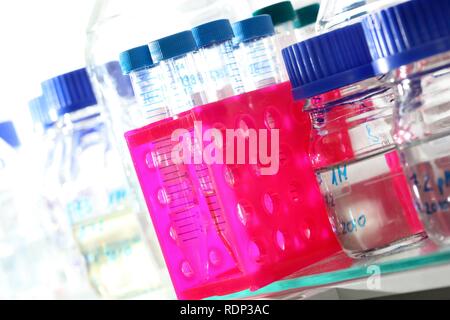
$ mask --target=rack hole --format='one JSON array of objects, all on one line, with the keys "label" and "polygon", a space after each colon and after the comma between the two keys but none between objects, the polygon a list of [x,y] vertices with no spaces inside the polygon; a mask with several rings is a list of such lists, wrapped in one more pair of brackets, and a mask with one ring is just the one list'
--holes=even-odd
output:
[{"label": "rack hole", "polygon": [[217,266],[220,262],[220,257],[219,253],[215,250],[211,250],[209,254],[209,260],[213,266],[214,265]]},{"label": "rack hole", "polygon": [[182,272],[185,277],[190,278],[193,276],[194,272],[189,262],[185,261],[184,261],[181,266],[181,270]]},{"label": "rack hole", "polygon": [[299,203],[301,199],[301,197],[299,189],[297,185],[297,183],[290,183],[288,187],[289,196],[292,202],[297,203]]},{"label": "rack hole", "polygon": [[263,206],[267,213],[271,214],[270,215],[274,214],[277,210],[278,204],[278,197],[276,194],[272,193],[265,193],[262,198]]},{"label": "rack hole", "polygon": [[247,225],[249,217],[252,215],[253,211],[253,207],[247,202],[241,202],[237,204],[237,211],[238,217],[242,224],[245,226]]},{"label": "rack hole", "polygon": [[248,251],[250,258],[254,260],[254,261],[258,261],[259,260],[261,256],[261,252],[260,249],[256,243],[252,242],[251,242],[249,246]]},{"label": "rack hole", "polygon": [[283,251],[284,251],[286,247],[285,246],[285,238],[282,232],[281,231],[277,231],[276,236],[276,241],[279,248]]},{"label": "rack hole", "polygon": [[278,128],[280,128],[280,118],[279,113],[272,108],[270,108],[265,112],[264,116],[264,120],[266,128],[270,130]]}]

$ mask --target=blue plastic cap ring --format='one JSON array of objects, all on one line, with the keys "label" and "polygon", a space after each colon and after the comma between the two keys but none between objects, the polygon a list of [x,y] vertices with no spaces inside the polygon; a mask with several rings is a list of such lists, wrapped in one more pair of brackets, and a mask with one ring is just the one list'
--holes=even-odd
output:
[{"label": "blue plastic cap ring", "polygon": [[439,54],[450,51],[450,0],[411,0],[392,7],[378,11],[368,16],[362,21],[366,34],[368,44],[374,58],[378,58],[374,63],[377,70],[382,73],[386,73],[399,67]]},{"label": "blue plastic cap ring", "polygon": [[120,65],[123,73],[126,75],[133,71],[148,67],[154,66],[154,63],[150,53],[150,51],[147,45],[137,47],[133,48],[120,53],[119,58]]},{"label": "blue plastic cap ring", "polygon": [[219,44],[230,40],[234,37],[234,33],[230,21],[226,19],[222,19],[200,25],[192,29],[192,32],[198,47],[201,48],[210,46],[214,44]]},{"label": "blue plastic cap ring", "polygon": [[260,38],[274,35],[275,33],[274,25],[273,25],[271,17],[268,15],[260,15],[240,21],[233,24],[233,30],[238,42],[247,42],[256,39]]},{"label": "blue plastic cap ring", "polygon": [[198,50],[198,48],[193,35],[191,31],[185,31],[148,43],[151,56],[153,59],[154,63],[158,63],[162,61],[179,57]]},{"label": "blue plastic cap ring", "polygon": [[373,59],[365,38],[364,30],[361,23],[357,23],[352,25],[317,36],[283,49],[282,53],[292,86],[294,98],[298,100],[309,98],[371,78],[380,75],[373,66]]},{"label": "blue plastic cap ring", "polygon": [[55,109],[59,116],[86,108],[98,104],[94,93],[93,88],[86,69],[83,68],[78,70],[55,77],[43,82],[41,85],[43,94],[49,109]]}]

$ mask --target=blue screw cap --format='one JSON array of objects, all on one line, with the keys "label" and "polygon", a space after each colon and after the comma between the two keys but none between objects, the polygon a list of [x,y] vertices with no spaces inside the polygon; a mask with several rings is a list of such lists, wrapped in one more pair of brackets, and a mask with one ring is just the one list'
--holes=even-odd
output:
[{"label": "blue screw cap", "polygon": [[348,85],[374,77],[379,75],[373,66],[373,59],[367,43],[365,39],[364,29],[361,23],[357,23],[352,25],[326,33],[322,35],[314,37],[286,48],[282,52],[285,63],[292,85],[294,98],[298,100],[308,98],[334,90]]},{"label": "blue screw cap", "polygon": [[192,29],[192,32],[198,47],[201,48],[210,46],[215,44],[219,44],[233,39],[234,33],[230,21],[226,19],[218,20],[203,24]]},{"label": "blue screw cap", "polygon": [[10,146],[15,149],[19,147],[20,147],[20,141],[14,126],[13,122],[9,121],[5,122],[0,122],[0,139],[4,140]]},{"label": "blue screw cap", "polygon": [[57,110],[59,116],[86,108],[98,104],[86,69],[82,68],[50,79],[41,84],[44,97],[45,97],[48,108]]},{"label": "blue screw cap", "polygon": [[233,29],[238,42],[246,42],[260,38],[274,35],[275,33],[274,25],[270,16],[266,14],[260,15],[237,22],[233,25]]},{"label": "blue screw cap", "polygon": [[376,69],[383,73],[386,73],[397,68],[450,50],[450,0],[411,0],[386,9],[379,11],[366,17],[362,22],[364,26],[368,43],[373,56],[379,58],[375,63]]},{"label": "blue screw cap", "polygon": [[55,125],[57,119],[52,119],[44,97],[41,96],[34,99],[29,102],[29,108],[33,122],[37,125],[41,126],[42,128],[47,129]]},{"label": "blue screw cap", "polygon": [[198,50],[197,44],[191,31],[185,31],[166,37],[160,39],[149,43],[149,48],[151,56],[153,59],[154,63],[183,56],[189,53],[194,52]]},{"label": "blue screw cap", "polygon": [[151,67],[155,64],[154,63],[150,53],[150,51],[147,45],[137,47],[133,48],[120,53],[119,58],[120,65],[123,73],[127,75],[131,72],[144,68]]}]

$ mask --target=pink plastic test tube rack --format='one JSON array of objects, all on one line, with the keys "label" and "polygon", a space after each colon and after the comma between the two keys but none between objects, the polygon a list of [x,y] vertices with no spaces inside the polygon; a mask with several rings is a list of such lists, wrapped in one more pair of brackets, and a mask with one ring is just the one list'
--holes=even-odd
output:
[{"label": "pink plastic test tube rack", "polygon": [[[246,289],[256,289],[288,276],[298,270],[338,252],[340,248],[329,223],[323,202],[308,155],[308,144],[310,132],[310,123],[307,115],[302,112],[301,104],[292,100],[290,83],[284,83],[196,108],[173,119],[167,119],[127,133],[126,138],[141,185],[177,295],[181,299],[195,299],[228,294]],[[280,156],[279,172],[274,175],[261,175],[263,164],[259,161],[255,164],[178,164],[173,161],[171,154],[178,141],[172,141],[171,136],[175,129],[186,129],[192,137],[200,121],[202,134],[208,129],[215,128],[223,132],[227,129],[242,129],[239,133],[244,134],[251,129],[267,129],[270,141],[270,130],[279,129]],[[222,145],[225,155],[230,146],[224,141]]]}]

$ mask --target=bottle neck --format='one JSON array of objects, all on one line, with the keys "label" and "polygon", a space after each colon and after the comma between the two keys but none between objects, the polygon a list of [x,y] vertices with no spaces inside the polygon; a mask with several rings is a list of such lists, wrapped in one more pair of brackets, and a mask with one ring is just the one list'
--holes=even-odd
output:
[{"label": "bottle neck", "polygon": [[346,162],[365,158],[394,148],[394,142],[391,135],[393,106],[395,102],[395,92],[392,87],[384,85],[378,81],[371,80],[336,90],[308,100],[306,109],[310,115],[312,123],[311,145],[310,154],[315,168],[322,168],[342,162]]},{"label": "bottle neck", "polygon": [[319,95],[306,100],[304,107],[304,111],[309,113],[313,124],[313,128],[320,129],[329,124],[344,117],[346,122],[353,121],[354,117],[379,110],[390,108],[395,100],[395,96],[393,88],[388,84],[383,83],[380,78],[372,78]]},{"label": "bottle neck", "polygon": [[59,121],[58,126],[64,131],[71,131],[81,129],[86,129],[92,127],[94,127],[103,122],[103,119],[101,115],[101,110],[98,105],[85,108],[63,115]]}]

